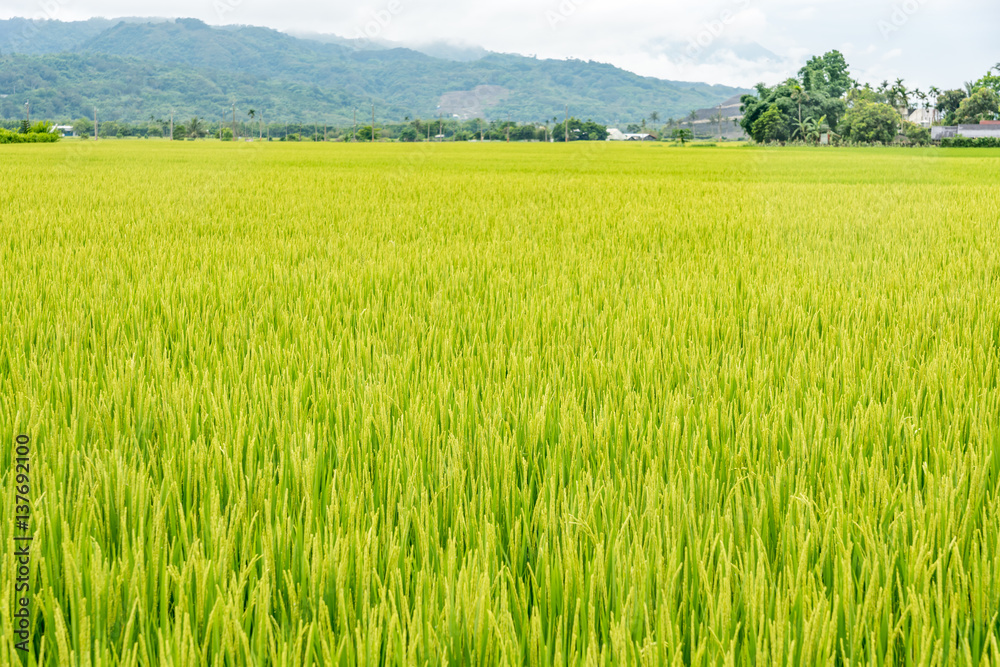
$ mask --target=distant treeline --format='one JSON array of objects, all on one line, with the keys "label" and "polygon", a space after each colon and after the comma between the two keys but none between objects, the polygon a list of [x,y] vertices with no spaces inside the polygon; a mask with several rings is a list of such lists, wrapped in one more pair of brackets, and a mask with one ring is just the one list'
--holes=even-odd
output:
[{"label": "distant treeline", "polygon": [[[235,122],[212,122],[197,118],[183,120],[155,118],[145,122],[133,123],[98,118],[97,136],[101,138],[157,138],[173,136],[175,140],[214,138],[225,140],[242,139],[268,139],[275,141],[372,141],[371,123],[347,126],[326,126],[317,122],[263,122],[253,118],[239,119]],[[375,124],[375,139],[409,142],[428,141],[566,141],[592,140],[603,141],[609,136],[606,126],[570,117],[568,133],[565,123],[519,123],[507,121],[409,120],[402,123]],[[88,139],[94,136],[94,120],[86,118],[62,120],[57,125],[73,127],[73,133]],[[14,131],[19,130],[24,120],[0,119],[0,127]]]},{"label": "distant treeline", "polygon": [[31,126],[26,119],[21,121],[3,121],[0,125],[0,144],[25,143],[50,143],[58,141],[61,137],[60,133],[51,131],[52,125],[46,121],[37,122]]}]

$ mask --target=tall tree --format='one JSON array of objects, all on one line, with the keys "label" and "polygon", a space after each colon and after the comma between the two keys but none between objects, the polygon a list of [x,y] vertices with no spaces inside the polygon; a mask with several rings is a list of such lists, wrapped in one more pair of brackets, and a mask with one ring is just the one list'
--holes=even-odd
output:
[{"label": "tall tree", "polygon": [[693,137],[692,131],[686,128],[675,128],[672,132],[671,136],[675,141],[679,141],[683,145],[689,140]]},{"label": "tall tree", "polygon": [[203,122],[197,117],[193,117],[188,123],[185,129],[187,137],[195,139],[202,138],[206,134]]},{"label": "tall tree", "polygon": [[947,124],[953,124],[954,120],[953,116],[967,96],[963,90],[951,90],[945,91],[938,96],[937,101],[937,106],[939,113],[944,114]]},{"label": "tall tree", "polygon": [[835,49],[821,56],[813,56],[799,72],[799,79],[808,92],[821,92],[832,98],[840,98],[851,88],[852,80],[846,60],[842,54]]},{"label": "tall tree", "polygon": [[791,90],[791,99],[798,104],[798,121],[801,126],[803,121],[802,114],[802,103],[805,101],[809,101],[811,98],[807,90],[797,83],[795,83],[790,86]]},{"label": "tall tree", "polygon": [[891,90],[893,96],[893,100],[897,103],[892,106],[896,106],[904,117],[906,116],[909,108],[909,101],[910,93],[906,87],[903,79],[899,78],[896,81]]},{"label": "tall tree", "polygon": [[989,88],[981,88],[961,103],[956,113],[956,120],[958,124],[975,124],[985,120],[996,120],[1000,114],[1000,94]]},{"label": "tall tree", "polygon": [[938,99],[940,97],[941,93],[940,89],[934,85],[929,88],[929,106],[932,110],[932,124],[937,121]]}]

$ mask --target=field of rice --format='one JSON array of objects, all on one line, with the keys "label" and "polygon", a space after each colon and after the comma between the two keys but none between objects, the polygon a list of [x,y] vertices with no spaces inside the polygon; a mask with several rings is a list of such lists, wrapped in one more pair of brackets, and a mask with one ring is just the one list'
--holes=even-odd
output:
[{"label": "field of rice", "polygon": [[[68,142],[0,149],[0,533],[0,664],[66,665],[994,665],[1000,659],[1000,151],[766,149],[619,145],[377,145]],[[20,434],[31,438],[31,639],[28,653],[15,648],[15,441]]]}]

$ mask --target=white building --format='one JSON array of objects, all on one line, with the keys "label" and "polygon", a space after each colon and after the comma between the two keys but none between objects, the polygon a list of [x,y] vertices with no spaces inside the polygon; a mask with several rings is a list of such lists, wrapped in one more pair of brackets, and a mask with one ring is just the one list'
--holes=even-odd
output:
[{"label": "white building", "polygon": [[657,139],[654,135],[646,133],[623,133],[618,129],[609,127],[607,141],[656,141]]},{"label": "white building", "polygon": [[908,121],[926,128],[930,128],[936,120],[936,111],[932,109],[917,109],[908,117]]}]

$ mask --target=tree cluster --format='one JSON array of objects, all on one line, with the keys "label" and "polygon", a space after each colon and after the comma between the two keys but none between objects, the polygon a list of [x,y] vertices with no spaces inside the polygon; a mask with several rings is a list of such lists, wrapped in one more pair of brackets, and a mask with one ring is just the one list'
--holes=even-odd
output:
[{"label": "tree cluster", "polygon": [[62,136],[59,132],[52,131],[52,124],[45,121],[37,122],[33,125],[29,125],[28,120],[20,121],[18,128],[14,131],[0,127],[0,144],[27,143],[50,143],[58,141]]},{"label": "tree cluster", "polygon": [[[965,83],[964,89],[941,90],[934,86],[926,93],[918,89],[909,90],[902,78],[891,84],[887,80],[874,87],[852,79],[845,58],[836,50],[822,56],[812,58],[795,77],[773,87],[758,83],[756,94],[744,95],[741,100],[743,115],[739,125],[757,143],[800,141],[817,144],[824,134],[846,142],[868,144],[887,144],[905,138],[906,142],[921,145],[930,142],[930,130],[907,120],[910,114],[923,107],[936,121],[947,125],[970,124],[1000,118],[1000,76],[991,72],[976,82]],[[993,69],[1000,74],[999,64]]]}]

